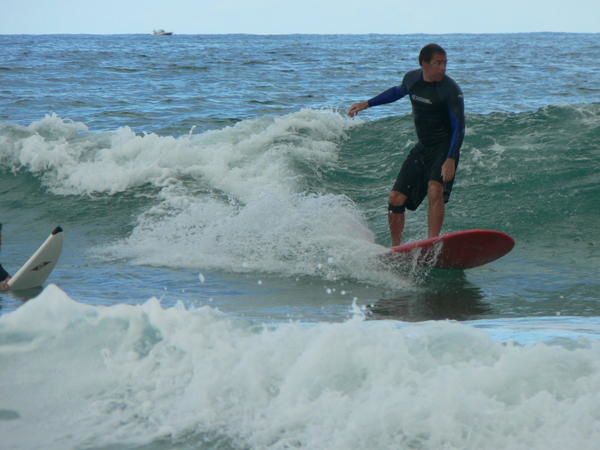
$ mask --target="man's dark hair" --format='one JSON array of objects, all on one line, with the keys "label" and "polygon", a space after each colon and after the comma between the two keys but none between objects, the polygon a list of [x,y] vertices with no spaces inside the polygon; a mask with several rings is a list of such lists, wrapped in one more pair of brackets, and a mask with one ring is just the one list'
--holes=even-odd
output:
[{"label": "man's dark hair", "polygon": [[423,61],[430,62],[434,54],[438,53],[446,55],[446,51],[439,45],[434,43],[430,43],[422,48],[419,55],[419,65],[423,66],[422,65]]}]

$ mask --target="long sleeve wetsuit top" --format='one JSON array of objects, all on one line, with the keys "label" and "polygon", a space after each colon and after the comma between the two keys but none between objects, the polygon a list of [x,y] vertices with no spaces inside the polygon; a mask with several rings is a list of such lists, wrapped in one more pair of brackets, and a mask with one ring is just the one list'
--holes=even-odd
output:
[{"label": "long sleeve wetsuit top", "polygon": [[407,72],[401,85],[393,87],[367,101],[370,107],[394,102],[408,95],[411,101],[416,131],[419,141],[427,147],[444,143],[448,143],[448,158],[458,159],[465,132],[465,125],[463,93],[457,83],[447,75],[439,82],[426,82],[423,78],[422,69]]}]

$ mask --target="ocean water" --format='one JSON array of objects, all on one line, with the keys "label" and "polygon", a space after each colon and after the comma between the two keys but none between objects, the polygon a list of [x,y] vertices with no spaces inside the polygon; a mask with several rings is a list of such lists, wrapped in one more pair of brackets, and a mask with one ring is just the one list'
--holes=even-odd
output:
[{"label": "ocean water", "polygon": [[[5,449],[566,449],[595,449],[600,441],[600,36],[596,34],[511,34],[507,35],[221,36],[0,36],[0,221],[3,225],[0,263],[14,273],[57,224],[65,230],[65,247],[59,263],[45,287],[29,291],[0,293],[0,448]],[[389,244],[386,213],[388,191],[415,137],[408,99],[365,111],[356,120],[346,117],[348,107],[400,82],[405,71],[415,68],[419,49],[433,40],[448,49],[449,74],[463,87],[468,125],[459,169],[444,229],[493,228],[513,235],[517,247],[503,259],[469,271],[389,270],[376,258]],[[406,240],[426,237],[426,207],[407,217]]]}]

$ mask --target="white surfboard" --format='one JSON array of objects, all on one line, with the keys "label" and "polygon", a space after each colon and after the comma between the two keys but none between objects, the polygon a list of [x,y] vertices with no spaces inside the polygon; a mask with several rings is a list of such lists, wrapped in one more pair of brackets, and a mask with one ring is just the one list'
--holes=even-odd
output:
[{"label": "white surfboard", "polygon": [[11,290],[21,290],[28,289],[40,286],[44,283],[56,265],[62,251],[63,241],[63,231],[61,227],[56,227],[47,239],[29,259],[14,275],[8,282],[8,284]]}]

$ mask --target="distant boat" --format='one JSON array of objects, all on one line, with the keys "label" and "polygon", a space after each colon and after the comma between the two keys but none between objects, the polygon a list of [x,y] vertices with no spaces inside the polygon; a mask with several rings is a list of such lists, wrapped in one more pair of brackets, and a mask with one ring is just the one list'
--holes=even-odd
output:
[{"label": "distant boat", "polygon": [[169,36],[173,34],[173,32],[168,32],[162,29],[158,29],[153,31],[153,34],[159,36]]}]

